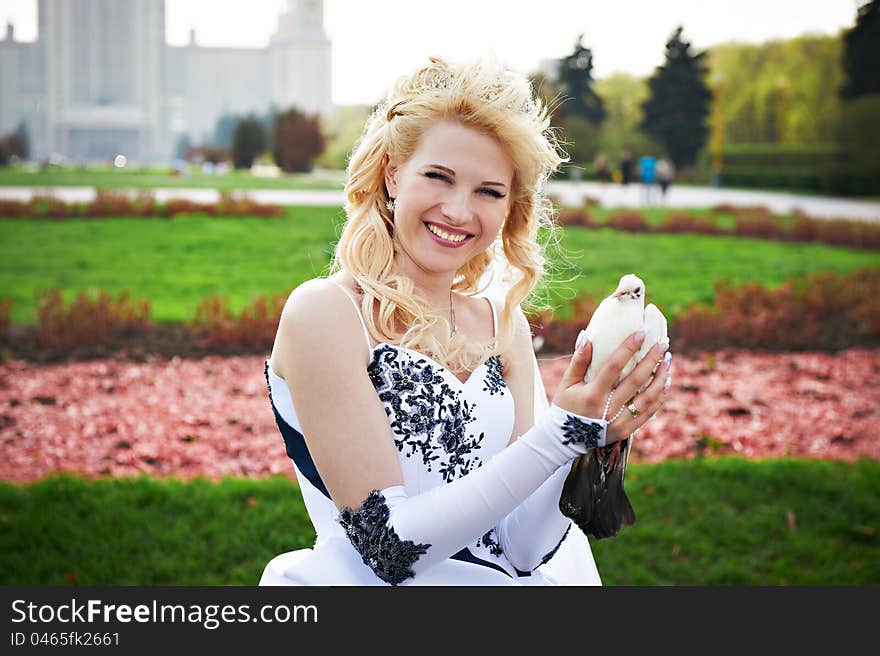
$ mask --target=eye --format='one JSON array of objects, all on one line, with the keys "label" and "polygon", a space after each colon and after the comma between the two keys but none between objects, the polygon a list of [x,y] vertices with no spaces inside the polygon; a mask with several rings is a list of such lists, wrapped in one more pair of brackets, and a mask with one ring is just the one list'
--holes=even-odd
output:
[{"label": "eye", "polygon": [[493,198],[499,199],[505,197],[505,195],[494,189],[484,187],[479,189],[479,192],[487,195]]},{"label": "eye", "polygon": [[451,181],[449,177],[445,175],[435,171],[429,171],[424,174],[426,178],[432,179],[436,179],[451,183]]}]

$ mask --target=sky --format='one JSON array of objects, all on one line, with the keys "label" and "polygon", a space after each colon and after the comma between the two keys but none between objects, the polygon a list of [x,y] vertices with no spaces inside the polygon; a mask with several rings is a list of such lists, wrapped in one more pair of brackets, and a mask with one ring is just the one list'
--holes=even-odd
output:
[{"label": "sky", "polygon": [[[646,77],[662,62],[665,42],[677,25],[684,25],[684,36],[698,49],[729,41],[754,43],[806,34],[835,34],[853,24],[861,0],[506,0],[324,0],[325,31],[332,42],[332,99],[336,105],[376,103],[395,79],[422,65],[431,54],[453,59],[493,56],[523,74],[537,70],[542,60],[561,57],[571,51],[579,33],[584,33],[584,44],[593,51],[595,78],[602,78],[619,71]],[[205,46],[263,47],[267,44],[286,0],[166,0],[166,40],[173,45],[187,44],[191,27],[196,29],[196,42]],[[0,22],[14,22],[17,41],[36,39],[36,0],[0,0]]]}]

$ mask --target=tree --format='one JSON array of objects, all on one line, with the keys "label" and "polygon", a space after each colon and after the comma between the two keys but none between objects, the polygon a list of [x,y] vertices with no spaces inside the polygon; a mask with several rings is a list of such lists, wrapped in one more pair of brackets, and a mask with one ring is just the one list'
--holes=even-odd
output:
[{"label": "tree", "polygon": [[855,99],[864,95],[880,93],[880,41],[880,0],[872,0],[859,7],[855,26],[844,33],[844,47],[843,66],[846,78],[840,93],[842,99],[847,100]]},{"label": "tree", "polygon": [[227,149],[231,148],[235,130],[238,123],[242,117],[232,114],[224,114],[219,117],[215,125],[214,133],[210,141],[212,145]]},{"label": "tree", "polygon": [[343,170],[347,168],[349,156],[363,131],[365,123],[371,112],[370,107],[365,105],[350,105],[339,108],[331,114],[322,118],[322,131],[327,140],[327,147],[317,161],[320,166],[331,169]]},{"label": "tree", "polygon": [[22,160],[26,160],[30,155],[30,138],[27,126],[24,120],[21,120],[18,125],[15,134],[18,138],[19,142],[19,156]]},{"label": "tree", "polygon": [[682,27],[678,27],[666,45],[666,55],[664,64],[656,69],[649,81],[650,96],[641,107],[645,113],[641,128],[665,147],[675,164],[680,168],[693,164],[708,135],[707,119],[713,94],[704,81],[707,69],[704,59],[705,52],[691,53],[690,43],[682,39]]},{"label": "tree", "polygon": [[261,121],[253,115],[239,121],[235,129],[232,146],[233,165],[236,169],[249,168],[253,165],[254,159],[263,152],[266,147],[266,134]]},{"label": "tree", "polygon": [[295,108],[291,108],[281,113],[277,114],[272,135],[273,149],[273,155],[276,165],[286,172],[307,172],[311,170],[314,159],[324,151],[324,138],[321,132],[317,115],[307,116]]},{"label": "tree", "polygon": [[572,53],[560,60],[558,71],[558,84],[562,92],[569,98],[561,107],[562,117],[578,116],[597,126],[603,121],[606,115],[603,101],[596,93],[593,87],[594,81],[592,75],[592,51],[582,44],[583,34],[580,34],[576,42]]}]

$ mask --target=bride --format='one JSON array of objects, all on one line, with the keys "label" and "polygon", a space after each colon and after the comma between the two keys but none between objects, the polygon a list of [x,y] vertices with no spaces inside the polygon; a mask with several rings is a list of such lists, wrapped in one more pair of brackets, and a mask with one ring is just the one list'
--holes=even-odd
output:
[{"label": "bride", "polygon": [[[265,568],[260,585],[508,585],[601,584],[587,539],[558,509],[560,493],[574,457],[622,439],[648,421],[664,402],[663,375],[641,392],[664,349],[657,346],[616,388],[612,385],[641,343],[638,333],[625,341],[592,382],[583,381],[591,356],[590,343],[579,343],[551,404],[546,400],[523,307],[532,308],[529,296],[544,273],[545,258],[538,237],[540,227],[552,231],[552,205],[542,194],[542,185],[563,159],[553,138],[546,109],[534,98],[528,79],[487,61],[455,64],[433,57],[427,65],[398,81],[368,121],[348,166],[346,224],[336,247],[330,275],[305,282],[292,292],[282,313],[272,353],[264,369],[272,409],[317,537],[314,547],[278,554]],[[610,423],[601,418],[632,402],[640,408],[637,417],[625,412]]]}]

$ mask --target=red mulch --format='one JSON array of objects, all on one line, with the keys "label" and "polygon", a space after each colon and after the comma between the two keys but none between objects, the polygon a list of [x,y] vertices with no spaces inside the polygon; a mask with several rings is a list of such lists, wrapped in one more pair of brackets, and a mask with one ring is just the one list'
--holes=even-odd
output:
[{"label": "red mulch", "polygon": [[[264,356],[210,356],[198,359],[148,357],[146,362],[105,359],[42,366],[17,359],[0,365],[0,480],[25,483],[62,470],[91,477],[145,474],[189,478],[199,475],[214,479],[227,475],[259,477],[293,473],[271,411],[263,371]],[[880,460],[880,349],[853,348],[834,354],[819,352],[774,354],[737,349],[674,356],[672,395],[658,415],[637,433],[632,461],[655,461],[671,457],[691,457],[700,453],[736,454],[753,458],[784,455],[849,460],[864,457]],[[548,396],[553,393],[568,359],[539,356]]]}]

